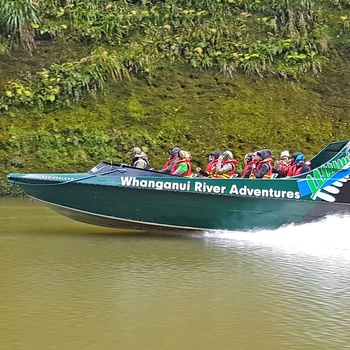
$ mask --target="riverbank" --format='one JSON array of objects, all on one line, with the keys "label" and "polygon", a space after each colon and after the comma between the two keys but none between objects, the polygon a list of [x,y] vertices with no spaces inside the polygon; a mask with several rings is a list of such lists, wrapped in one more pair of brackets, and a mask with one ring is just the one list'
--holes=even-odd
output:
[{"label": "riverbank", "polygon": [[[14,28],[7,28],[10,34],[0,41],[0,196],[19,194],[7,183],[6,174],[12,172],[60,172],[85,171],[101,161],[129,162],[127,151],[133,146],[139,146],[149,155],[151,166],[157,169],[166,161],[168,149],[178,146],[191,152],[193,167],[205,165],[208,153],[215,149],[231,150],[242,166],[244,154],[262,148],[270,148],[276,158],[282,150],[301,151],[309,158],[331,141],[349,138],[350,60],[347,41],[350,21],[347,16],[348,6],[343,4],[280,3],[279,8],[251,2],[248,13],[244,2],[231,3],[203,2],[186,3],[178,0],[170,7],[160,1],[155,8],[150,4],[126,3],[105,6],[104,2],[86,2],[86,7],[70,4],[62,8],[59,2],[40,2],[27,20],[33,24],[32,46],[29,52],[7,48],[9,36],[17,34]],[[125,21],[123,28],[109,25],[115,13],[120,13],[119,21]],[[299,27],[294,18],[305,18],[304,27]],[[99,16],[101,27],[95,26],[94,16]],[[286,14],[294,13],[295,17],[287,19]],[[40,25],[34,15],[41,17]],[[8,1],[8,6],[18,6]],[[294,26],[295,31],[287,31]]]},{"label": "riverbank", "polygon": [[263,148],[270,148],[276,158],[284,148],[291,151],[302,150],[309,158],[329,142],[347,138],[349,134],[348,102],[350,98],[350,73],[344,60],[343,66],[329,67],[318,77],[313,77],[298,83],[285,82],[274,79],[257,80],[240,74],[231,79],[220,77],[212,72],[199,72],[183,67],[171,68],[157,71],[151,85],[141,78],[130,82],[124,81],[112,86],[103,94],[86,99],[73,108],[41,113],[28,110],[18,111],[1,119],[1,148],[0,152],[1,194],[14,194],[6,181],[6,174],[12,172],[58,172],[85,171],[103,159],[116,162],[128,162],[127,151],[134,145],[141,146],[148,153],[152,167],[160,168],[167,158],[167,150],[176,145],[191,152],[193,165],[205,165],[206,155],[215,149],[230,149],[241,163],[245,153]]}]

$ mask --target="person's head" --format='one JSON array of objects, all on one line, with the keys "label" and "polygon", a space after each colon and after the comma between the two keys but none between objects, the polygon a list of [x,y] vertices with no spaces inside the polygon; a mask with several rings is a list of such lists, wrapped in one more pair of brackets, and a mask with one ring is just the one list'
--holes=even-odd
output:
[{"label": "person's head", "polygon": [[284,150],[286,151],[281,152],[280,157],[281,160],[288,160],[290,156],[290,154],[288,150]]},{"label": "person's head", "polygon": [[271,151],[267,149],[262,149],[264,150],[260,150],[254,153],[254,160],[256,161],[260,161],[268,158],[271,157],[272,153]]},{"label": "person's head", "polygon": [[175,147],[171,150],[169,150],[169,154],[170,158],[178,157],[178,156],[180,149],[181,148]]},{"label": "person's head", "polygon": [[244,162],[247,163],[251,162],[253,159],[254,153],[247,153],[244,157]]},{"label": "person's head", "polygon": [[223,152],[222,156],[221,154],[222,159],[227,160],[233,159],[233,155],[231,151],[227,150],[224,152]]},{"label": "person's head", "polygon": [[294,152],[292,156],[293,163],[294,161],[295,163],[295,161],[297,157],[298,156],[302,154],[302,152],[301,152],[297,151],[299,152]]},{"label": "person's head", "polygon": [[262,159],[260,151],[256,151],[258,152],[255,152],[253,158],[255,162],[261,161]]},{"label": "person's head", "polygon": [[211,161],[218,159],[221,154],[221,151],[217,150],[214,150],[213,152],[209,154],[208,158],[209,162],[213,162]]},{"label": "person's head", "polygon": [[305,162],[305,158],[303,154],[299,154],[295,159],[295,163],[297,164]]},{"label": "person's head", "polygon": [[191,154],[188,152],[184,150],[180,150],[178,154],[179,158],[182,160],[189,159],[191,158]]},{"label": "person's head", "polygon": [[132,147],[128,153],[129,154],[131,158],[133,158],[137,155],[141,153],[143,151],[138,147]]}]

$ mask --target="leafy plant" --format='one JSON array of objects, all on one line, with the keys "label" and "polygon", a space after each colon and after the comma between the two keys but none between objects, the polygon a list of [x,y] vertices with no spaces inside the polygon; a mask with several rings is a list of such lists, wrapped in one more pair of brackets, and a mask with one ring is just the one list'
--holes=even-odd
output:
[{"label": "leafy plant", "polygon": [[0,56],[9,53],[10,49],[10,45],[9,41],[5,39],[0,37]]},{"label": "leafy plant", "polygon": [[4,25],[6,32],[10,37],[12,41],[20,44],[29,51],[32,51],[35,47],[34,34],[34,26],[39,23],[39,19],[37,11],[36,3],[31,0],[2,0],[2,3],[0,7],[0,22]]},{"label": "leafy plant", "polygon": [[122,64],[118,58],[118,54],[114,51],[110,52],[100,47],[87,56],[78,61],[68,62],[61,64],[53,64],[48,70],[44,69],[36,75],[36,79],[30,79],[26,82],[10,81],[6,87],[6,96],[4,101],[7,106],[13,105],[18,106],[24,105],[42,109],[45,105],[55,103],[58,105],[70,106],[72,101],[79,101],[86,92],[93,93],[98,90],[103,90],[105,84],[108,79],[117,80],[130,79],[129,73],[126,67]]}]

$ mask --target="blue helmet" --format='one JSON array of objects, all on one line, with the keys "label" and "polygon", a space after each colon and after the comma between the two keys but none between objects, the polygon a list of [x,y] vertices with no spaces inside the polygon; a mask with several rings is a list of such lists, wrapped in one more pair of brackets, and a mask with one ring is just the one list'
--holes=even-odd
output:
[{"label": "blue helmet", "polygon": [[295,163],[298,163],[305,160],[305,158],[303,154],[299,154],[295,159]]}]

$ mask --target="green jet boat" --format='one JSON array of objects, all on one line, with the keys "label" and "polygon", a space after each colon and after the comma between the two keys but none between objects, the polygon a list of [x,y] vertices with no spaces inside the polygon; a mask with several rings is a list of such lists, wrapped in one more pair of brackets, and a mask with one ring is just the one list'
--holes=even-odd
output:
[{"label": "green jet boat", "polygon": [[19,186],[30,196],[48,205],[56,211],[70,218],[86,223],[110,227],[152,230],[158,228],[165,230],[173,229],[202,231],[217,230],[247,230],[267,228],[277,228],[283,225],[294,223],[304,223],[322,219],[327,215],[350,215],[350,209],[350,140],[332,142],[310,160],[312,170],[299,176],[286,178],[256,179],[234,178],[226,179],[204,178],[198,177],[186,178],[163,174],[153,170],[138,169],[122,164],[101,163],[86,173],[69,173],[27,174],[13,173],[8,175],[8,181]]}]

